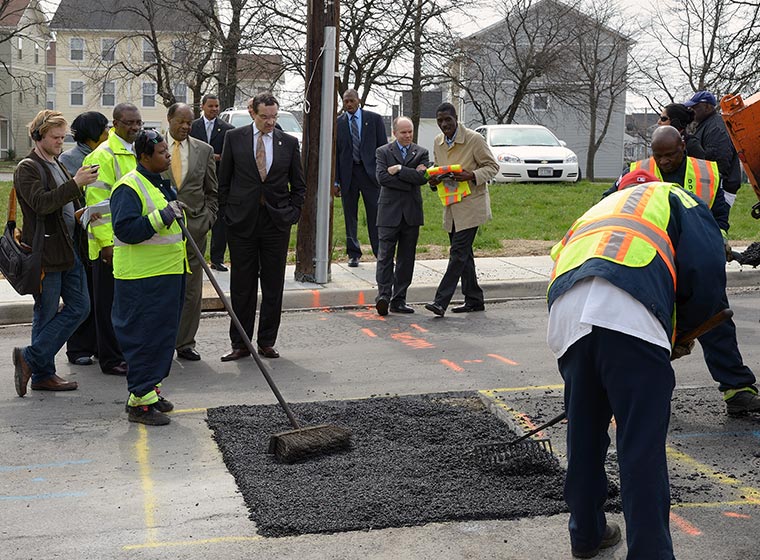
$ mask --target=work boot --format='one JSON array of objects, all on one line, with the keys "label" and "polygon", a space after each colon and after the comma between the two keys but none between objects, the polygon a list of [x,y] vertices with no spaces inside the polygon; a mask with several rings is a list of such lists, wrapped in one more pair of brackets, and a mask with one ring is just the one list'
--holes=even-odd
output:
[{"label": "work boot", "polygon": [[146,405],[133,407],[129,406],[128,417],[128,421],[150,425],[166,425],[170,423],[170,417],[160,411],[155,407],[155,403],[150,405]]},{"label": "work boot", "polygon": [[[760,412],[760,397],[754,389],[750,388],[738,389],[733,395],[725,399],[728,416],[738,416],[743,415],[749,412]],[[732,392],[728,391],[726,396]]]},{"label": "work boot", "polygon": [[[152,404],[159,412],[164,413],[170,412],[174,409],[174,405],[169,401],[163,397],[159,395],[159,400],[155,403]],[[131,408],[127,401],[125,405],[125,412],[129,413]]]},{"label": "work boot", "polygon": [[608,523],[605,528],[605,532],[599,545],[596,549],[588,551],[579,551],[572,548],[572,554],[574,558],[592,558],[598,555],[599,550],[609,548],[617,544],[621,539],[621,531],[619,526],[615,523]]}]

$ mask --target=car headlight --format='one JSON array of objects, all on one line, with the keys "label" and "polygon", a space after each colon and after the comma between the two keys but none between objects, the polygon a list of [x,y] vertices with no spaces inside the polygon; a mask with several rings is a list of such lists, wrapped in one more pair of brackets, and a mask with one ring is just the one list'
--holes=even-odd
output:
[{"label": "car headlight", "polygon": [[499,162],[508,163],[521,163],[521,159],[518,157],[514,155],[510,154],[500,154],[496,157]]},{"label": "car headlight", "polygon": [[565,163],[577,163],[578,159],[576,155],[574,154],[572,154],[565,159]]}]

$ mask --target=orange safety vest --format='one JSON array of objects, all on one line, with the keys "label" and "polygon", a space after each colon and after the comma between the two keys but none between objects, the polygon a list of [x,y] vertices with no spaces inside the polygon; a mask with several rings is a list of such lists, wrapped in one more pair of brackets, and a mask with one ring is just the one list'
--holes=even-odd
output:
[{"label": "orange safety vest", "polygon": [[[691,157],[687,157],[687,162],[683,188],[690,192],[702,200],[711,208],[714,202],[719,182],[719,174],[718,167],[716,162],[703,160]],[[642,169],[654,175],[662,181],[662,175],[653,157],[635,162],[630,164],[630,171]]]}]

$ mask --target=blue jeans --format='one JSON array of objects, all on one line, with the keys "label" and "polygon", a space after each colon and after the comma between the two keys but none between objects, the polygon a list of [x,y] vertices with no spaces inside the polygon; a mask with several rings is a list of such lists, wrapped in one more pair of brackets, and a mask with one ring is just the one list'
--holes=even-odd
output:
[{"label": "blue jeans", "polygon": [[[85,319],[89,313],[90,304],[84,268],[79,258],[75,254],[75,264],[71,269],[61,272],[47,272],[42,282],[42,291],[35,299],[31,339],[31,345],[26,347],[23,351],[24,358],[33,372],[32,383],[39,382],[56,374],[55,361],[56,355],[76,329]],[[62,298],[64,306],[59,310],[59,302]]]}]

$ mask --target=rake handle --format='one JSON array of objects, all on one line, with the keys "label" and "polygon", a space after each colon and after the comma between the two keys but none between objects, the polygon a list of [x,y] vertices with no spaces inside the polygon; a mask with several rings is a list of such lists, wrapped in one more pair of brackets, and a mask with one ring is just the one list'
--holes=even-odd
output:
[{"label": "rake handle", "polygon": [[[730,318],[734,315],[730,307],[722,310],[694,329],[684,334],[676,340],[676,345],[685,344],[691,342]],[[545,423],[541,425],[509,443],[509,445],[514,445],[519,443],[547,428],[552,427],[566,418],[566,412],[564,411]]]},{"label": "rake handle", "polygon": [[218,295],[250,354],[256,363],[276,398],[286,414],[290,422],[294,429],[301,429],[301,427],[296,419],[289,406],[282,396],[273,379],[267,367],[258,356],[257,352],[234,311],[229,300],[224,293],[221,287],[214,276],[198,246],[190,234],[182,218],[178,218],[177,221],[185,237],[191,246],[197,258]]}]

